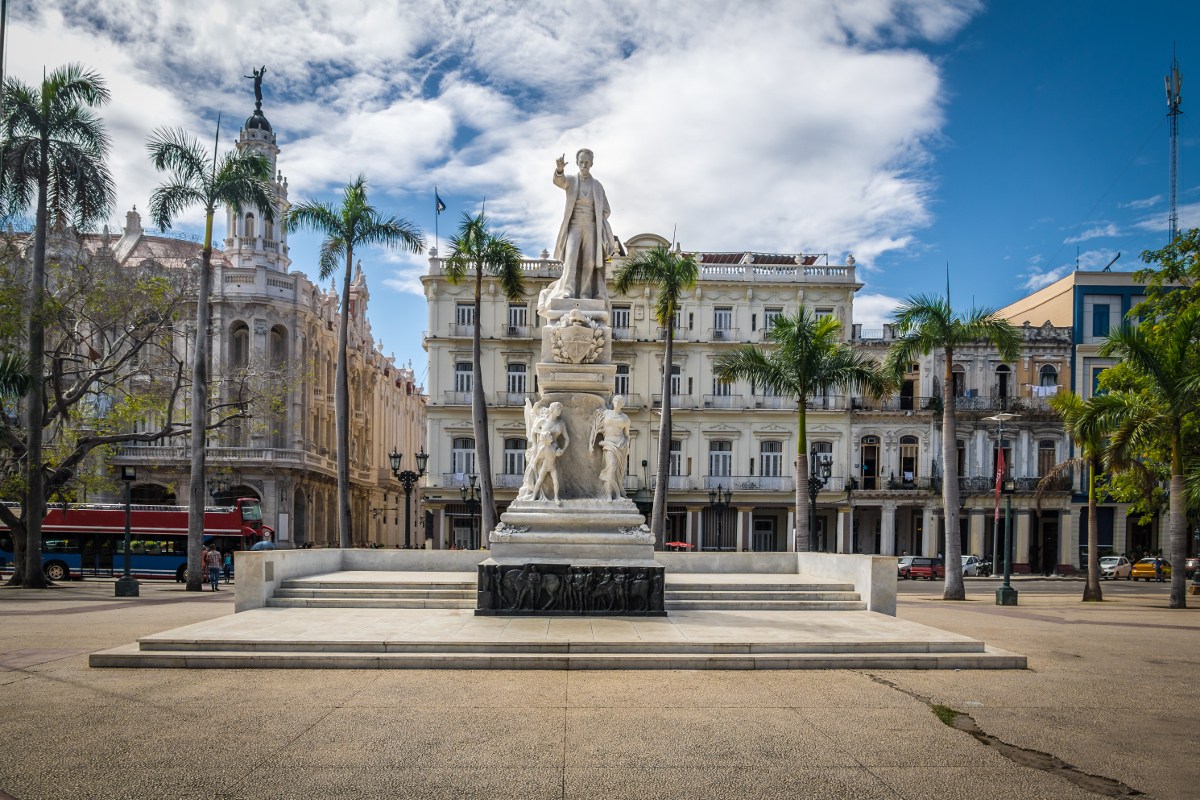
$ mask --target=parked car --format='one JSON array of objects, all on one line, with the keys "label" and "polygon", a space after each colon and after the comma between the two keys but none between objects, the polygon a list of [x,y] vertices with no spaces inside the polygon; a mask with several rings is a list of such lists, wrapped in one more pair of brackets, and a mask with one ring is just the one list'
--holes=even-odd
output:
[{"label": "parked car", "polygon": [[1200,558],[1192,557],[1185,560],[1185,577],[1192,578],[1198,567],[1200,567]]},{"label": "parked car", "polygon": [[903,556],[898,559],[898,577],[902,579],[908,579],[910,576],[908,571],[914,558],[913,556]]},{"label": "parked car", "polygon": [[[1124,556],[1107,556],[1101,558],[1099,564],[1101,577],[1105,579],[1119,579],[1123,577],[1129,580],[1132,576],[1133,565]],[[1150,573],[1153,575],[1153,568]]]},{"label": "parked car", "polygon": [[984,568],[985,563],[983,559],[973,555],[962,555],[962,573],[964,577],[971,576],[977,577],[985,575]]},{"label": "parked car", "polygon": [[914,579],[923,578],[932,580],[945,578],[945,567],[943,558],[914,558],[909,568],[909,573],[907,577]]},{"label": "parked car", "polygon": [[[1132,570],[1132,580],[1144,579],[1148,581],[1155,580],[1156,576],[1155,571],[1155,557],[1146,557],[1134,564]],[[1171,568],[1169,562],[1163,559],[1162,573],[1165,580],[1171,578]]]}]

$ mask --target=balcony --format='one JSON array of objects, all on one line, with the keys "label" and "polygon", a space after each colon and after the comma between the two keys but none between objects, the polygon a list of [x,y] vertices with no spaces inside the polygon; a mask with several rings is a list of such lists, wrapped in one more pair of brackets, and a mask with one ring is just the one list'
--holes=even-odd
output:
[{"label": "balcony", "polygon": [[353,422],[356,424],[365,424],[365,412],[361,411],[354,411],[352,415],[353,417]]},{"label": "balcony", "polygon": [[471,473],[442,473],[442,488],[457,488],[470,486]]},{"label": "balcony", "polygon": [[[964,494],[994,494],[996,487],[996,476],[976,476],[974,477],[959,477],[960,492]],[[1044,479],[1037,477],[1020,477],[1008,479],[1013,481],[1016,494],[1030,494],[1036,492],[1040,483]],[[1072,479],[1068,476],[1059,476],[1050,481],[1047,490],[1053,492],[1068,492],[1072,490]]]},{"label": "balcony", "polygon": [[493,488],[498,489],[519,489],[523,483],[524,474],[498,474],[493,476]]},{"label": "balcony", "polygon": [[639,488],[640,484],[639,478],[634,475],[626,475],[624,481],[624,488],[628,491],[635,491]]},{"label": "balcony", "polygon": [[469,323],[465,324],[451,323],[448,327],[448,335],[452,338],[473,338],[474,325]]},{"label": "balcony", "polygon": [[612,339],[616,341],[626,341],[634,339],[634,328],[625,326],[627,327],[612,327],[611,330]]},{"label": "balcony", "polygon": [[[689,409],[694,407],[694,399],[689,395],[671,394],[671,409]],[[662,408],[662,394],[654,394],[652,397],[653,408]]]},{"label": "balcony", "polygon": [[911,411],[932,412],[941,410],[941,398],[931,397],[894,396],[886,398],[877,399],[866,397],[858,397],[852,398],[852,410],[859,412],[906,412]]},{"label": "balcony", "polygon": [[640,394],[618,393],[614,393],[613,399],[621,398],[625,406],[629,408],[641,408],[643,404]]},{"label": "balcony", "polygon": [[740,409],[744,407],[743,398],[741,395],[703,395],[703,407],[714,409]]},{"label": "balcony", "polygon": [[806,403],[806,410],[811,411],[840,411],[844,409],[846,399],[844,396],[832,395],[823,395],[825,396],[810,397]]},{"label": "balcony", "polygon": [[[514,392],[504,391],[495,393],[494,401],[496,406],[505,407],[520,407],[525,405],[526,399],[536,402],[538,398],[537,394],[526,392]],[[468,405],[470,403],[468,394]]]},{"label": "balcony", "polygon": [[709,342],[735,342],[739,341],[739,329],[734,327],[709,328]]},{"label": "balcony", "polygon": [[795,398],[786,397],[774,395],[754,395],[754,407],[760,409],[783,410],[793,411],[797,410],[797,403]]},{"label": "balcony", "polygon": [[[264,447],[207,447],[205,461],[209,464],[228,464],[232,466],[259,467],[269,467],[274,466],[318,470],[332,474],[335,463],[334,457],[326,458],[314,453],[298,450]],[[171,464],[186,466],[190,461],[191,447],[184,445],[167,446],[116,446],[111,458],[114,462],[121,463],[166,465]]]},{"label": "balcony", "polygon": [[[687,339],[687,329],[679,326],[675,326],[673,336],[673,340]],[[657,330],[657,338],[660,340],[665,340],[667,336],[667,328],[663,327],[659,327]]]},{"label": "balcony", "polygon": [[883,488],[889,491],[938,491],[942,485],[939,478],[916,476],[908,478],[891,475],[882,481]]},{"label": "balcony", "polygon": [[751,491],[794,491],[794,484],[792,476],[704,476],[703,487],[705,491],[713,491],[720,487],[734,492]]},{"label": "balcony", "polygon": [[[673,475],[668,477],[668,490],[678,490],[685,491],[690,490],[690,478],[687,476],[681,476]],[[651,476],[651,489],[656,489],[657,476]]]},{"label": "balcony", "polygon": [[472,392],[445,391],[444,394],[444,406],[470,406],[472,402]]},{"label": "balcony", "polygon": [[532,330],[531,326],[524,324],[518,325],[508,324],[504,326],[502,333],[504,339],[528,339],[532,337]]}]

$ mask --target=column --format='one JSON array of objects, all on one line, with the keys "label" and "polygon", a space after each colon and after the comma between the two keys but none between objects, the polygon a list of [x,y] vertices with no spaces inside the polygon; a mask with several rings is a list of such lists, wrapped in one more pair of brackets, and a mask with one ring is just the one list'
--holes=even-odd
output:
[{"label": "column", "polygon": [[839,509],[838,529],[837,552],[844,554],[852,553],[853,549],[853,507],[845,507]]},{"label": "column", "polygon": [[793,552],[797,551],[796,542],[795,519],[795,509],[789,509],[787,514],[786,527],[787,552]]},{"label": "column", "polygon": [[1013,572],[1018,573],[1030,573],[1029,559],[1031,527],[1031,511],[1027,508],[1021,509],[1012,509],[1015,515],[1013,537],[1014,535]]},{"label": "column", "polygon": [[934,514],[934,508],[927,504],[923,510],[923,536],[922,551],[921,555],[924,557],[936,557],[937,553],[938,534],[936,518]]},{"label": "column", "polygon": [[430,533],[433,539],[433,549],[438,550],[445,549],[447,517],[444,507],[435,507],[430,509],[433,515],[432,531]]},{"label": "column", "polygon": [[881,529],[881,555],[891,556],[896,554],[896,529],[895,522],[897,505],[895,501],[885,501],[882,508]]},{"label": "column", "polygon": [[970,509],[966,511],[970,514],[969,535],[969,554],[980,556],[985,556],[986,527],[987,517],[983,509]]},{"label": "column", "polygon": [[693,537],[689,542],[695,546],[694,552],[700,552],[702,547],[704,532],[703,513],[703,509],[699,507],[689,508],[689,515],[692,519],[692,533]]},{"label": "column", "polygon": [[752,508],[737,508],[736,513],[736,552],[743,552],[751,550],[750,541],[752,524],[751,521]]},{"label": "column", "polygon": [[1077,558],[1078,548],[1078,531],[1079,519],[1078,506],[1072,506],[1068,509],[1063,510],[1063,515],[1060,522],[1058,566],[1074,566]]},{"label": "column", "polygon": [[1119,504],[1116,508],[1114,516],[1114,531],[1113,546],[1115,551],[1119,554],[1125,554],[1129,551],[1127,550],[1128,516],[1128,504]]}]

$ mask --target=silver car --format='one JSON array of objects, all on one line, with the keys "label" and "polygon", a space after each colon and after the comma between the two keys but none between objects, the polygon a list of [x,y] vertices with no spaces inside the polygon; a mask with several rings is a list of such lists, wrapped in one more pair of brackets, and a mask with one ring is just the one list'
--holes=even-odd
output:
[{"label": "silver car", "polygon": [[962,573],[964,577],[969,576],[978,577],[981,573],[979,571],[983,560],[973,555],[962,555]]},{"label": "silver car", "polygon": [[1118,579],[1123,578],[1130,579],[1132,572],[1132,565],[1126,557],[1111,556],[1101,557],[1099,565],[1100,569],[1100,576],[1105,579]]}]

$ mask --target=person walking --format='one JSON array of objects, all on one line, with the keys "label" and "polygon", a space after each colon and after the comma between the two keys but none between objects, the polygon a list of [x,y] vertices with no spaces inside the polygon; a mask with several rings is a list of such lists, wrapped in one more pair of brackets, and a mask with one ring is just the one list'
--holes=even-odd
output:
[{"label": "person walking", "polygon": [[1161,554],[1156,554],[1154,563],[1155,571],[1155,577],[1157,582],[1163,582],[1164,577],[1163,574],[1163,559]]},{"label": "person walking", "polygon": [[214,546],[210,546],[205,558],[208,569],[209,577],[209,581],[212,586],[212,591],[219,591],[220,568],[221,562],[220,555]]},{"label": "person walking", "polygon": [[232,551],[227,551],[224,557],[224,583],[228,585],[231,579],[233,567]]}]

